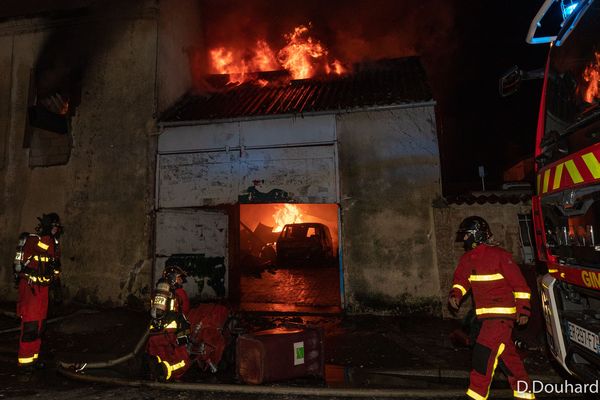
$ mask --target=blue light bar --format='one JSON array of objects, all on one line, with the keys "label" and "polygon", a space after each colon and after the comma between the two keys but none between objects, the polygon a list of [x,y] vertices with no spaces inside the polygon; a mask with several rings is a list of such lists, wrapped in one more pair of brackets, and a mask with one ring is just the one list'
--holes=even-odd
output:
[{"label": "blue light bar", "polygon": [[579,5],[579,1],[573,0],[561,0],[561,8],[563,19],[564,20],[566,20],[573,12],[577,7]]}]

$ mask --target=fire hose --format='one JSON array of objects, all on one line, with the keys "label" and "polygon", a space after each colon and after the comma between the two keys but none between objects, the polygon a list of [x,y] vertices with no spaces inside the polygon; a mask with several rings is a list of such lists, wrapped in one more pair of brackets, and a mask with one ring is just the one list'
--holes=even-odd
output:
[{"label": "fire hose", "polygon": [[[180,391],[269,395],[277,395],[319,397],[341,397],[404,398],[418,398],[422,399],[464,397],[465,389],[390,389],[345,387],[341,388],[327,387],[270,386],[255,386],[236,384],[190,383],[180,382],[161,382],[139,379],[129,379],[85,374],[85,369],[95,369],[111,367],[133,358],[142,348],[149,336],[149,330],[146,330],[136,345],[132,352],[118,358],[101,362],[87,363],[82,362],[76,363],[58,362],[58,372],[65,377],[79,381],[152,389],[166,389]],[[513,391],[506,389],[494,390],[494,398],[513,399]],[[403,371],[414,378],[419,376],[417,372]],[[442,370],[437,370],[438,377],[442,378]],[[432,377],[427,372],[423,377]],[[391,370],[383,372],[392,374]],[[560,397],[565,397],[563,393]]]},{"label": "fire hose", "polygon": [[[79,381],[109,384],[132,387],[156,389],[167,389],[180,391],[272,395],[290,395],[316,397],[363,397],[386,398],[439,398],[460,397],[464,396],[465,389],[389,389],[343,387],[345,388],[321,387],[272,386],[253,386],[237,384],[210,384],[206,383],[160,382],[138,379],[129,379],[85,374],[85,369],[99,369],[113,367],[135,357],[144,346],[150,334],[150,329],[145,329],[144,333],[140,338],[132,351],[118,358],[97,362],[70,362],[58,361],[57,371],[65,377]],[[504,389],[494,391],[494,398],[513,399],[513,391]],[[56,322],[82,312],[91,312],[87,310],[81,310],[70,315],[56,318],[48,321]],[[18,331],[19,327],[2,331],[0,333]]]},{"label": "fire hose", "polygon": [[[253,386],[238,384],[217,384],[172,382],[168,383],[137,379],[128,379],[94,375],[88,375],[61,366],[58,370],[59,373],[68,378],[80,381],[140,388],[159,389],[212,393],[227,393],[263,395],[274,395],[320,397],[332,398],[336,397],[347,398],[353,397],[364,398],[416,398],[423,399],[446,398],[463,398],[465,394],[465,389],[422,389],[402,388],[390,389],[345,387],[341,388],[329,387],[268,386]],[[502,399],[513,399],[513,391],[508,389],[495,389],[493,398]],[[578,397],[578,394],[550,393],[544,397],[553,398],[567,398]],[[420,377],[430,377],[431,373],[420,374],[416,371],[402,371],[415,378]],[[441,371],[436,371],[441,376]]]},{"label": "fire hose", "polygon": [[[465,390],[431,389],[387,389],[365,388],[346,388],[279,386],[251,386],[235,384],[180,383],[182,382],[165,383],[143,380],[134,380],[110,377],[85,375],[65,368],[59,368],[59,373],[66,377],[80,381],[117,385],[141,388],[164,389],[183,391],[269,395],[305,396],[314,397],[349,397],[372,398],[421,398],[425,399],[436,398],[447,398],[454,397],[459,398],[465,395]],[[496,390],[493,398],[513,399],[513,392],[509,390]]]},{"label": "fire hose", "polygon": [[112,367],[127,361],[135,357],[145,344],[149,336],[150,330],[146,329],[134,348],[131,352],[117,358],[104,361],[94,362],[80,362],[70,363],[62,361],[58,361],[59,371],[62,369],[68,370],[70,369],[76,372],[81,372],[85,369],[96,369]]},{"label": "fire hose", "polygon": [[[347,387],[343,388],[323,387],[271,386],[253,386],[237,384],[216,384],[171,382],[167,383],[138,379],[128,379],[86,374],[84,370],[108,368],[118,365],[136,356],[143,347],[151,333],[147,328],[131,352],[117,358],[98,362],[70,362],[58,361],[57,371],[65,377],[79,381],[99,383],[141,388],[160,389],[167,389],[181,391],[273,395],[290,395],[316,397],[363,397],[386,398],[438,398],[461,397],[465,393],[463,389],[394,389],[360,388]],[[511,390],[497,390],[493,393],[495,398],[507,399],[512,398],[513,394]],[[55,321],[67,318],[77,313],[53,319]],[[15,331],[19,328],[4,331]],[[82,309],[80,312],[89,312]]]},{"label": "fire hose", "polygon": [[[46,324],[50,324],[64,320],[75,316],[81,314],[88,314],[97,313],[97,311],[91,310],[83,309],[67,315],[61,316],[46,320]],[[20,331],[21,327],[17,327],[0,330],[0,334],[10,333]],[[2,315],[8,316],[14,318],[18,318],[16,314],[11,312],[6,311],[2,311]]]}]

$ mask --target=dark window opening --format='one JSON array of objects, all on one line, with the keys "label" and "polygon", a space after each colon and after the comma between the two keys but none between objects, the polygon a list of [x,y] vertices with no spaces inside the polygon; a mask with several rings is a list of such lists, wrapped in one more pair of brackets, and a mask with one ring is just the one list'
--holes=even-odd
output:
[{"label": "dark window opening", "polygon": [[559,262],[596,268],[600,268],[600,192],[595,187],[571,191],[549,196],[542,201],[546,239],[546,244],[553,255],[557,256]]},{"label": "dark window opening", "polygon": [[39,68],[31,73],[29,99],[27,111],[27,121],[24,139],[23,148],[29,148],[29,167],[46,167],[67,164],[71,155],[72,141],[70,123],[71,118],[80,102],[81,92],[81,76],[80,72],[71,68],[62,68]]}]

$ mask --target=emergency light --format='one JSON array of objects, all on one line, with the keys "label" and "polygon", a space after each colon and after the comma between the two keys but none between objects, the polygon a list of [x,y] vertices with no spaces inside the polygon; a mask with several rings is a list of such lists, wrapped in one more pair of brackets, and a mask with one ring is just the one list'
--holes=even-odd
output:
[{"label": "emergency light", "polygon": [[563,19],[564,20],[566,20],[573,12],[577,7],[579,5],[579,1],[571,0],[561,0],[561,8]]},{"label": "emergency light", "polygon": [[531,44],[552,43],[556,46],[560,46],[566,40],[570,33],[578,23],[582,16],[595,0],[545,0],[532,21],[528,30],[526,41]]}]

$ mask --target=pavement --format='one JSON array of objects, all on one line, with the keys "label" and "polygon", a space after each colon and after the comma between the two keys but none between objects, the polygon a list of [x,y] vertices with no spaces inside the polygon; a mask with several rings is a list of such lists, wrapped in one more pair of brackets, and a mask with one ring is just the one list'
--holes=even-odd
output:
[{"label": "pavement", "polygon": [[[274,384],[316,387],[371,388],[438,388],[442,390],[466,388],[471,359],[471,349],[461,340],[468,336],[461,321],[423,316],[390,316],[327,314],[276,313],[272,311],[267,313],[239,311],[240,329],[250,331],[269,329],[284,324],[305,324],[321,327],[324,332],[325,378],[309,378]],[[15,355],[18,342],[18,332],[5,332],[19,323],[15,318],[7,316],[14,308],[14,304],[2,304],[0,310],[7,311],[0,318],[0,391],[0,399],[12,398],[95,398],[100,399],[121,397],[126,392],[128,398],[154,399],[154,389],[148,388],[134,394],[111,386],[83,384],[58,376],[52,366],[57,361],[99,361],[118,357],[131,351],[145,330],[149,319],[147,312],[125,308],[105,309],[90,309],[75,304],[50,309],[50,319],[60,317],[55,322],[49,323],[41,354],[49,363],[50,367],[38,374],[35,383],[19,382]],[[547,382],[561,382],[563,378],[550,362],[544,346],[535,345],[531,350],[521,350],[527,370],[533,378],[538,377]],[[214,375],[190,370],[184,380],[188,382],[236,383],[234,368],[231,367]],[[107,372],[111,376],[139,379],[140,360],[134,359]],[[493,386],[499,389],[508,387],[500,375]],[[80,395],[73,397],[64,397],[66,392],[73,393],[78,391]],[[221,394],[215,395],[215,399],[228,398]]]},{"label": "pavement", "polygon": [[298,313],[337,314],[341,312],[341,303],[339,269],[336,265],[315,265],[296,267],[279,268],[270,265],[263,268],[248,268],[243,270],[240,281],[240,303],[239,308],[244,311],[259,312]]},{"label": "pavement", "polygon": [[[278,268],[270,266],[245,269],[240,281],[241,291],[240,302],[231,308],[238,319],[240,332],[254,332],[292,324],[322,327],[324,348],[325,376],[321,378],[310,377],[266,385],[302,388],[316,388],[417,390],[430,389],[447,394],[447,398],[462,398],[467,385],[471,361],[471,350],[468,344],[471,325],[468,320],[445,319],[422,315],[377,316],[373,315],[344,315],[341,308],[339,271],[335,266]],[[90,309],[85,305],[73,303],[61,306],[50,305],[48,324],[41,355],[50,367],[35,374],[30,382],[21,382],[16,363],[18,336],[18,320],[9,314],[15,309],[15,304],[5,303],[0,307],[0,336],[0,398],[38,399],[43,398],[120,398],[153,399],[158,397],[156,389],[147,387],[134,390],[103,384],[81,383],[57,374],[56,361],[75,362],[93,362],[114,359],[130,352],[143,334],[149,322],[148,311],[128,308]],[[528,329],[515,329],[515,338],[529,345],[520,351],[531,377],[545,382],[562,382],[563,376],[550,362],[543,341],[541,317],[531,319]],[[214,375],[192,368],[182,382],[226,385],[239,384],[232,363]],[[142,376],[141,358],[137,357],[112,368],[85,372],[91,376],[98,373],[108,378],[136,380]],[[509,386],[499,373],[493,387],[493,397]],[[202,394],[207,398],[254,398],[210,392]],[[190,393],[184,391],[177,394],[178,398],[193,398]],[[400,398],[409,398],[405,392]]]}]

